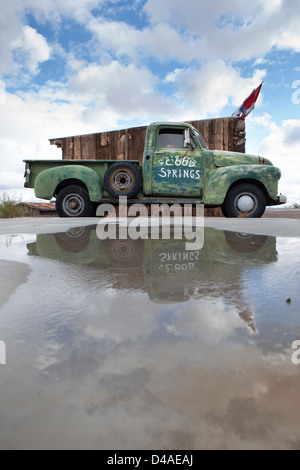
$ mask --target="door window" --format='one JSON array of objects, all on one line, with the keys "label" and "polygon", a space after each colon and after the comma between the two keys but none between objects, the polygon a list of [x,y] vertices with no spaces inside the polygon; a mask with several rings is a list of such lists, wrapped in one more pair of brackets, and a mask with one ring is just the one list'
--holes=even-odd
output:
[{"label": "door window", "polygon": [[184,148],[184,130],[180,129],[162,129],[159,131],[158,146],[158,147],[163,148],[176,149],[180,149]]}]

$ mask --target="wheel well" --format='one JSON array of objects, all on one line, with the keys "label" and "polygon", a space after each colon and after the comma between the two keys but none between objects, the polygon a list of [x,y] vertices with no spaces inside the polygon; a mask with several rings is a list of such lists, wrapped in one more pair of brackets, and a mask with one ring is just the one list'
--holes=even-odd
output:
[{"label": "wheel well", "polygon": [[88,190],[86,186],[81,180],[75,179],[67,179],[69,180],[65,180],[60,183],[55,190],[54,194],[55,198],[59,193],[62,190],[66,187],[71,185],[75,185],[80,186],[87,190]]},{"label": "wheel well", "polygon": [[227,198],[227,195],[231,189],[243,183],[252,184],[261,189],[264,194],[266,198],[267,205],[272,201],[265,186],[259,181],[254,179],[248,179],[250,178],[246,179],[240,179],[233,183],[228,190],[228,191],[226,195]]}]

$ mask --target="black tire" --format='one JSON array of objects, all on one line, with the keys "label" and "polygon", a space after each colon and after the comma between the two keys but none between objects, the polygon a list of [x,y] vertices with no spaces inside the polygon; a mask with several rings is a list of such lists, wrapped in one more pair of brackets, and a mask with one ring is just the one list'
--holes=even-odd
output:
[{"label": "black tire", "polygon": [[225,202],[221,207],[222,212],[224,217],[227,218],[228,218],[228,217],[225,207]]},{"label": "black tire", "polygon": [[141,167],[137,165],[126,162],[117,162],[109,166],[104,176],[104,188],[109,194],[112,198],[117,199],[121,196],[125,196],[131,199],[135,197],[140,191],[142,187],[142,174]]},{"label": "black tire", "polygon": [[56,201],[56,210],[59,216],[63,218],[70,217],[90,217],[92,214],[94,208],[94,204],[90,200],[88,192],[85,188],[75,185],[71,185],[61,190],[58,195]]},{"label": "black tire", "polygon": [[259,188],[253,184],[247,183],[242,183],[230,189],[222,206],[223,214],[228,218],[261,218],[266,210],[266,198],[264,192]]},{"label": "black tire", "polygon": [[82,227],[78,228],[74,228],[65,233],[55,234],[55,239],[60,248],[62,248],[65,252],[72,253],[79,253],[83,251],[88,247],[90,240],[90,236],[92,228],[90,227]]},{"label": "black tire", "polygon": [[228,244],[233,250],[239,253],[253,253],[259,251],[265,244],[269,236],[264,236],[248,234],[231,232],[225,231],[224,234]]},{"label": "black tire", "polygon": [[126,267],[135,268],[140,266],[142,258],[142,247],[141,240],[119,239],[115,240],[106,240],[104,245],[107,257],[111,266],[119,268]]}]

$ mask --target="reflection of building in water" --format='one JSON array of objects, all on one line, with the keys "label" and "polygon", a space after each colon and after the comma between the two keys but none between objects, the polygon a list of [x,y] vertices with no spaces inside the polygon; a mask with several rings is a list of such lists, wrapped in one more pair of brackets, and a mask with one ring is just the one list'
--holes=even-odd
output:
[{"label": "reflection of building in water", "polygon": [[204,298],[215,299],[221,297],[240,312],[240,316],[254,332],[256,331],[251,308],[244,296],[243,279],[244,272],[257,266],[277,261],[276,239],[272,237],[242,234],[205,229],[204,245],[201,251],[187,251],[185,240],[138,240],[122,239],[101,241],[97,238],[96,227],[86,227],[73,230],[67,233],[51,235],[38,235],[36,243],[28,245],[29,254],[87,267],[85,274],[95,281],[95,271],[97,280],[117,290],[129,289],[147,292],[151,301],[160,304],[170,304],[186,302],[192,299]]}]

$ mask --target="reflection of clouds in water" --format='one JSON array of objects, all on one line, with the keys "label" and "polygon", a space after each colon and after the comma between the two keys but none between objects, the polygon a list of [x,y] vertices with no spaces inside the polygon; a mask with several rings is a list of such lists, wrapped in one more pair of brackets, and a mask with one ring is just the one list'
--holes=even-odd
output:
[{"label": "reflection of clouds in water", "polygon": [[[297,406],[300,381],[299,376],[286,357],[271,357],[262,359],[260,353],[255,348],[221,344],[210,347],[199,349],[199,343],[182,338],[178,343],[167,344],[162,340],[151,347],[140,342],[114,349],[96,368],[92,368],[84,381],[75,375],[57,383],[47,381],[47,393],[32,396],[35,401],[35,417],[25,418],[23,425],[29,422],[36,425],[36,434],[32,436],[38,442],[44,438],[49,444],[54,443],[60,447],[58,435],[64,436],[64,442],[85,447],[112,449],[148,448],[153,449],[252,448],[293,447],[300,438],[299,428],[300,410]],[[45,406],[50,411],[54,406],[56,411],[47,416],[47,425],[38,433],[38,426]],[[72,410],[71,417],[65,423],[61,417]]]},{"label": "reflection of clouds in water", "polygon": [[[143,294],[131,294],[127,293],[125,303],[122,294],[112,298],[102,297],[101,308],[97,314],[93,313],[84,318],[85,327],[84,331],[88,335],[98,339],[108,339],[120,343],[128,339],[135,340],[142,338],[150,338],[154,331],[166,329],[170,336],[179,337],[195,337],[206,343],[217,343],[229,337],[239,327],[248,327],[240,320],[238,310],[234,308],[227,308],[221,300],[211,302],[205,299],[191,301],[187,304],[174,306],[171,311],[168,306],[162,306],[151,303]],[[164,314],[169,310],[168,321],[164,321]]]},{"label": "reflection of clouds in water", "polygon": [[101,303],[101,308],[98,313],[94,312],[84,318],[84,328],[85,334],[97,339],[108,339],[120,343],[128,339],[135,340],[142,337],[150,337],[157,327],[158,315],[162,309],[150,303],[144,294],[130,294],[129,292],[124,295],[120,293],[116,296],[103,297]]},{"label": "reflection of clouds in water", "polygon": [[246,329],[246,324],[242,323],[237,309],[233,307],[227,308],[222,299],[211,301],[204,299],[198,301],[191,302],[184,307],[177,308],[174,317],[171,322],[166,325],[167,330],[176,336],[189,337],[197,337],[202,343],[215,344],[226,339],[238,328],[244,326]]},{"label": "reflection of clouds in water", "polygon": [[[232,303],[237,291],[229,291],[226,299],[207,296],[181,304],[163,305],[152,303],[146,293],[109,284],[111,278],[109,273],[103,278],[103,271],[33,258],[31,262],[32,272],[28,279],[9,300],[0,319],[8,334],[9,368],[4,369],[8,377],[1,384],[1,416],[5,416],[5,425],[0,428],[0,447],[131,449],[259,448],[299,448],[300,439],[298,398],[300,383],[299,369],[291,364],[291,351],[281,349],[281,353],[274,353],[272,341],[264,349],[254,336],[248,335],[249,327],[240,317],[239,302]],[[266,318],[261,314],[260,301],[257,297],[257,278],[270,270],[267,266],[257,268],[250,280],[248,271],[241,286],[243,293],[253,292],[252,304],[260,322],[259,340],[266,343],[266,333],[261,334]],[[283,346],[286,326],[278,332]],[[300,322],[293,316],[293,326],[297,329]],[[295,303],[285,307],[289,313]],[[273,275],[279,281],[281,271]],[[10,346],[18,344],[14,351]],[[273,330],[269,340],[274,339]]]}]

